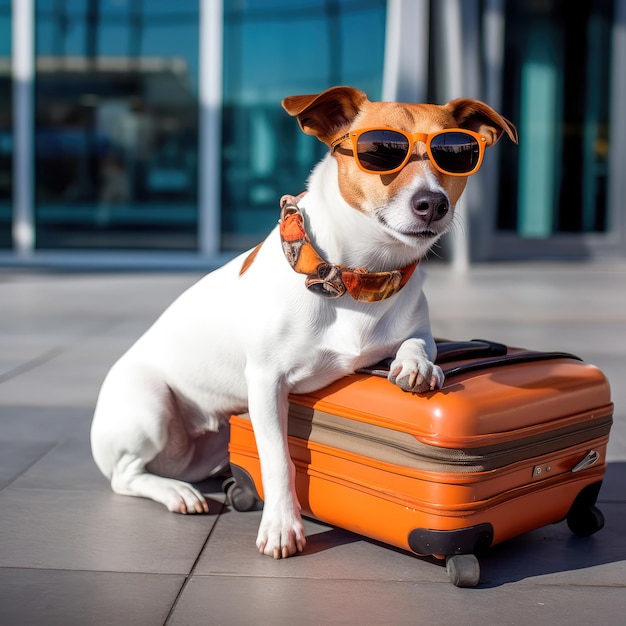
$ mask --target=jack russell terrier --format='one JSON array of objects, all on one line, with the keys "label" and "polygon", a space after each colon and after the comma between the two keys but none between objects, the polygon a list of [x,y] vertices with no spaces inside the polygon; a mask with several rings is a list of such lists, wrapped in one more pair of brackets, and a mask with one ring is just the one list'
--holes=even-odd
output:
[{"label": "jack russell terrier", "polygon": [[331,150],[312,171],[306,195],[283,197],[280,223],[261,245],[204,277],[178,298],[110,370],[101,389],[90,434],[94,459],[116,493],[151,498],[177,513],[207,513],[206,498],[191,484],[224,472],[228,466],[228,416],[248,411],[254,428],[261,464],[265,501],[256,544],[261,553],[281,559],[302,551],[306,542],[294,485],[294,468],[288,453],[286,430],[289,393],[310,393],[358,369],[395,354],[388,379],[409,392],[428,392],[443,386],[443,371],[435,364],[436,348],[431,332],[419,261],[452,224],[455,206],[470,175],[480,169],[485,147],[494,145],[504,131],[516,143],[516,127],[484,103],[470,99],[456,99],[442,106],[369,101],[363,92],[350,87],[334,87],[320,94],[288,97],[281,102],[288,114],[297,117],[301,130],[327,144]]}]

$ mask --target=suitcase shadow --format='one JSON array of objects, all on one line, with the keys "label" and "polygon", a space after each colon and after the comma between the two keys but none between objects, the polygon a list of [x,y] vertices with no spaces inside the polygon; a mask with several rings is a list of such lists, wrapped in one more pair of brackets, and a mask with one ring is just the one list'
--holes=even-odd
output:
[{"label": "suitcase shadow", "polygon": [[306,548],[301,557],[311,556],[337,547],[359,542],[364,540],[363,537],[337,527],[333,527],[326,530],[307,535],[307,543]]}]

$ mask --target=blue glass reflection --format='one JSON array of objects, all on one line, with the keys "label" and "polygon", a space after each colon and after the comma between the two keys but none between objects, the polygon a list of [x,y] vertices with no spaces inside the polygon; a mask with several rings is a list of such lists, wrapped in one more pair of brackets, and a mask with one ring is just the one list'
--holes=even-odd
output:
[{"label": "blue glass reflection", "polygon": [[36,4],[37,62],[36,101],[36,151],[37,247],[44,248],[150,248],[195,249],[197,238],[198,88],[198,0],[179,0],[175,3],[148,0],[41,0]]},{"label": "blue glass reflection", "polygon": [[223,245],[225,249],[244,249],[259,241],[276,222],[279,198],[286,193],[296,194],[301,191],[313,165],[326,151],[325,146],[300,131],[296,121],[288,116],[279,105],[283,97],[296,94],[320,92],[336,84],[347,84],[361,88],[373,99],[381,97],[386,5],[385,0],[248,0],[225,3],[224,64],[224,93],[222,213]]}]

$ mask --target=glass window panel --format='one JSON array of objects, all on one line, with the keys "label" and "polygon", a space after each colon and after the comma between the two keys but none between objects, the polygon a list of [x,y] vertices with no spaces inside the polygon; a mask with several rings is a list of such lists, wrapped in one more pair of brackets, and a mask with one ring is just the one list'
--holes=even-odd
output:
[{"label": "glass window panel", "polygon": [[279,198],[286,193],[296,194],[303,190],[305,182],[314,164],[328,149],[317,140],[300,132],[297,121],[285,113],[279,102],[288,95],[319,92],[338,84],[352,85],[365,91],[371,99],[381,98],[386,6],[385,0],[248,0],[225,3],[222,203],[223,248],[241,250],[261,240],[277,221]]},{"label": "glass window panel", "polygon": [[198,82],[198,0],[179,0],[175,3],[153,0],[37,0],[36,5],[36,234],[37,248],[196,249],[197,243]]},{"label": "glass window panel", "polygon": [[552,0],[537,3],[517,0],[506,3],[507,45],[505,64],[505,98],[513,110],[505,112],[510,118],[519,120],[520,140],[519,149],[505,142],[501,149],[508,171],[516,171],[519,175],[503,181],[497,227],[502,231],[513,231],[522,237],[543,239],[563,233],[605,233],[611,228],[607,216],[608,160],[610,136],[609,127],[609,78],[613,0],[586,0],[579,3],[575,12],[566,4]]},{"label": "glass window panel", "polygon": [[13,151],[11,59],[11,46],[12,42],[11,25],[11,0],[0,0],[0,248],[11,248],[12,195],[13,191],[12,175],[13,169],[12,165]]}]

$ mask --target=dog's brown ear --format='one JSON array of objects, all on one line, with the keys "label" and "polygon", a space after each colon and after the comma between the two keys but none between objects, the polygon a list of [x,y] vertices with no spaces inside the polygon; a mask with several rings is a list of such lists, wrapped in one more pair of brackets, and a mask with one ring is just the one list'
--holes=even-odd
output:
[{"label": "dog's brown ear", "polygon": [[514,143],[518,143],[518,135],[515,126],[508,120],[499,114],[486,104],[478,100],[461,98],[453,100],[444,105],[444,109],[448,110],[455,118],[459,127],[474,131],[486,136],[488,139],[488,146],[495,145],[504,130]]},{"label": "dog's brown ear", "polygon": [[340,86],[331,88],[319,94],[293,96],[283,99],[282,105],[289,115],[296,116],[303,132],[317,137],[323,142],[328,144],[350,125],[367,98],[365,93],[355,88]]}]

